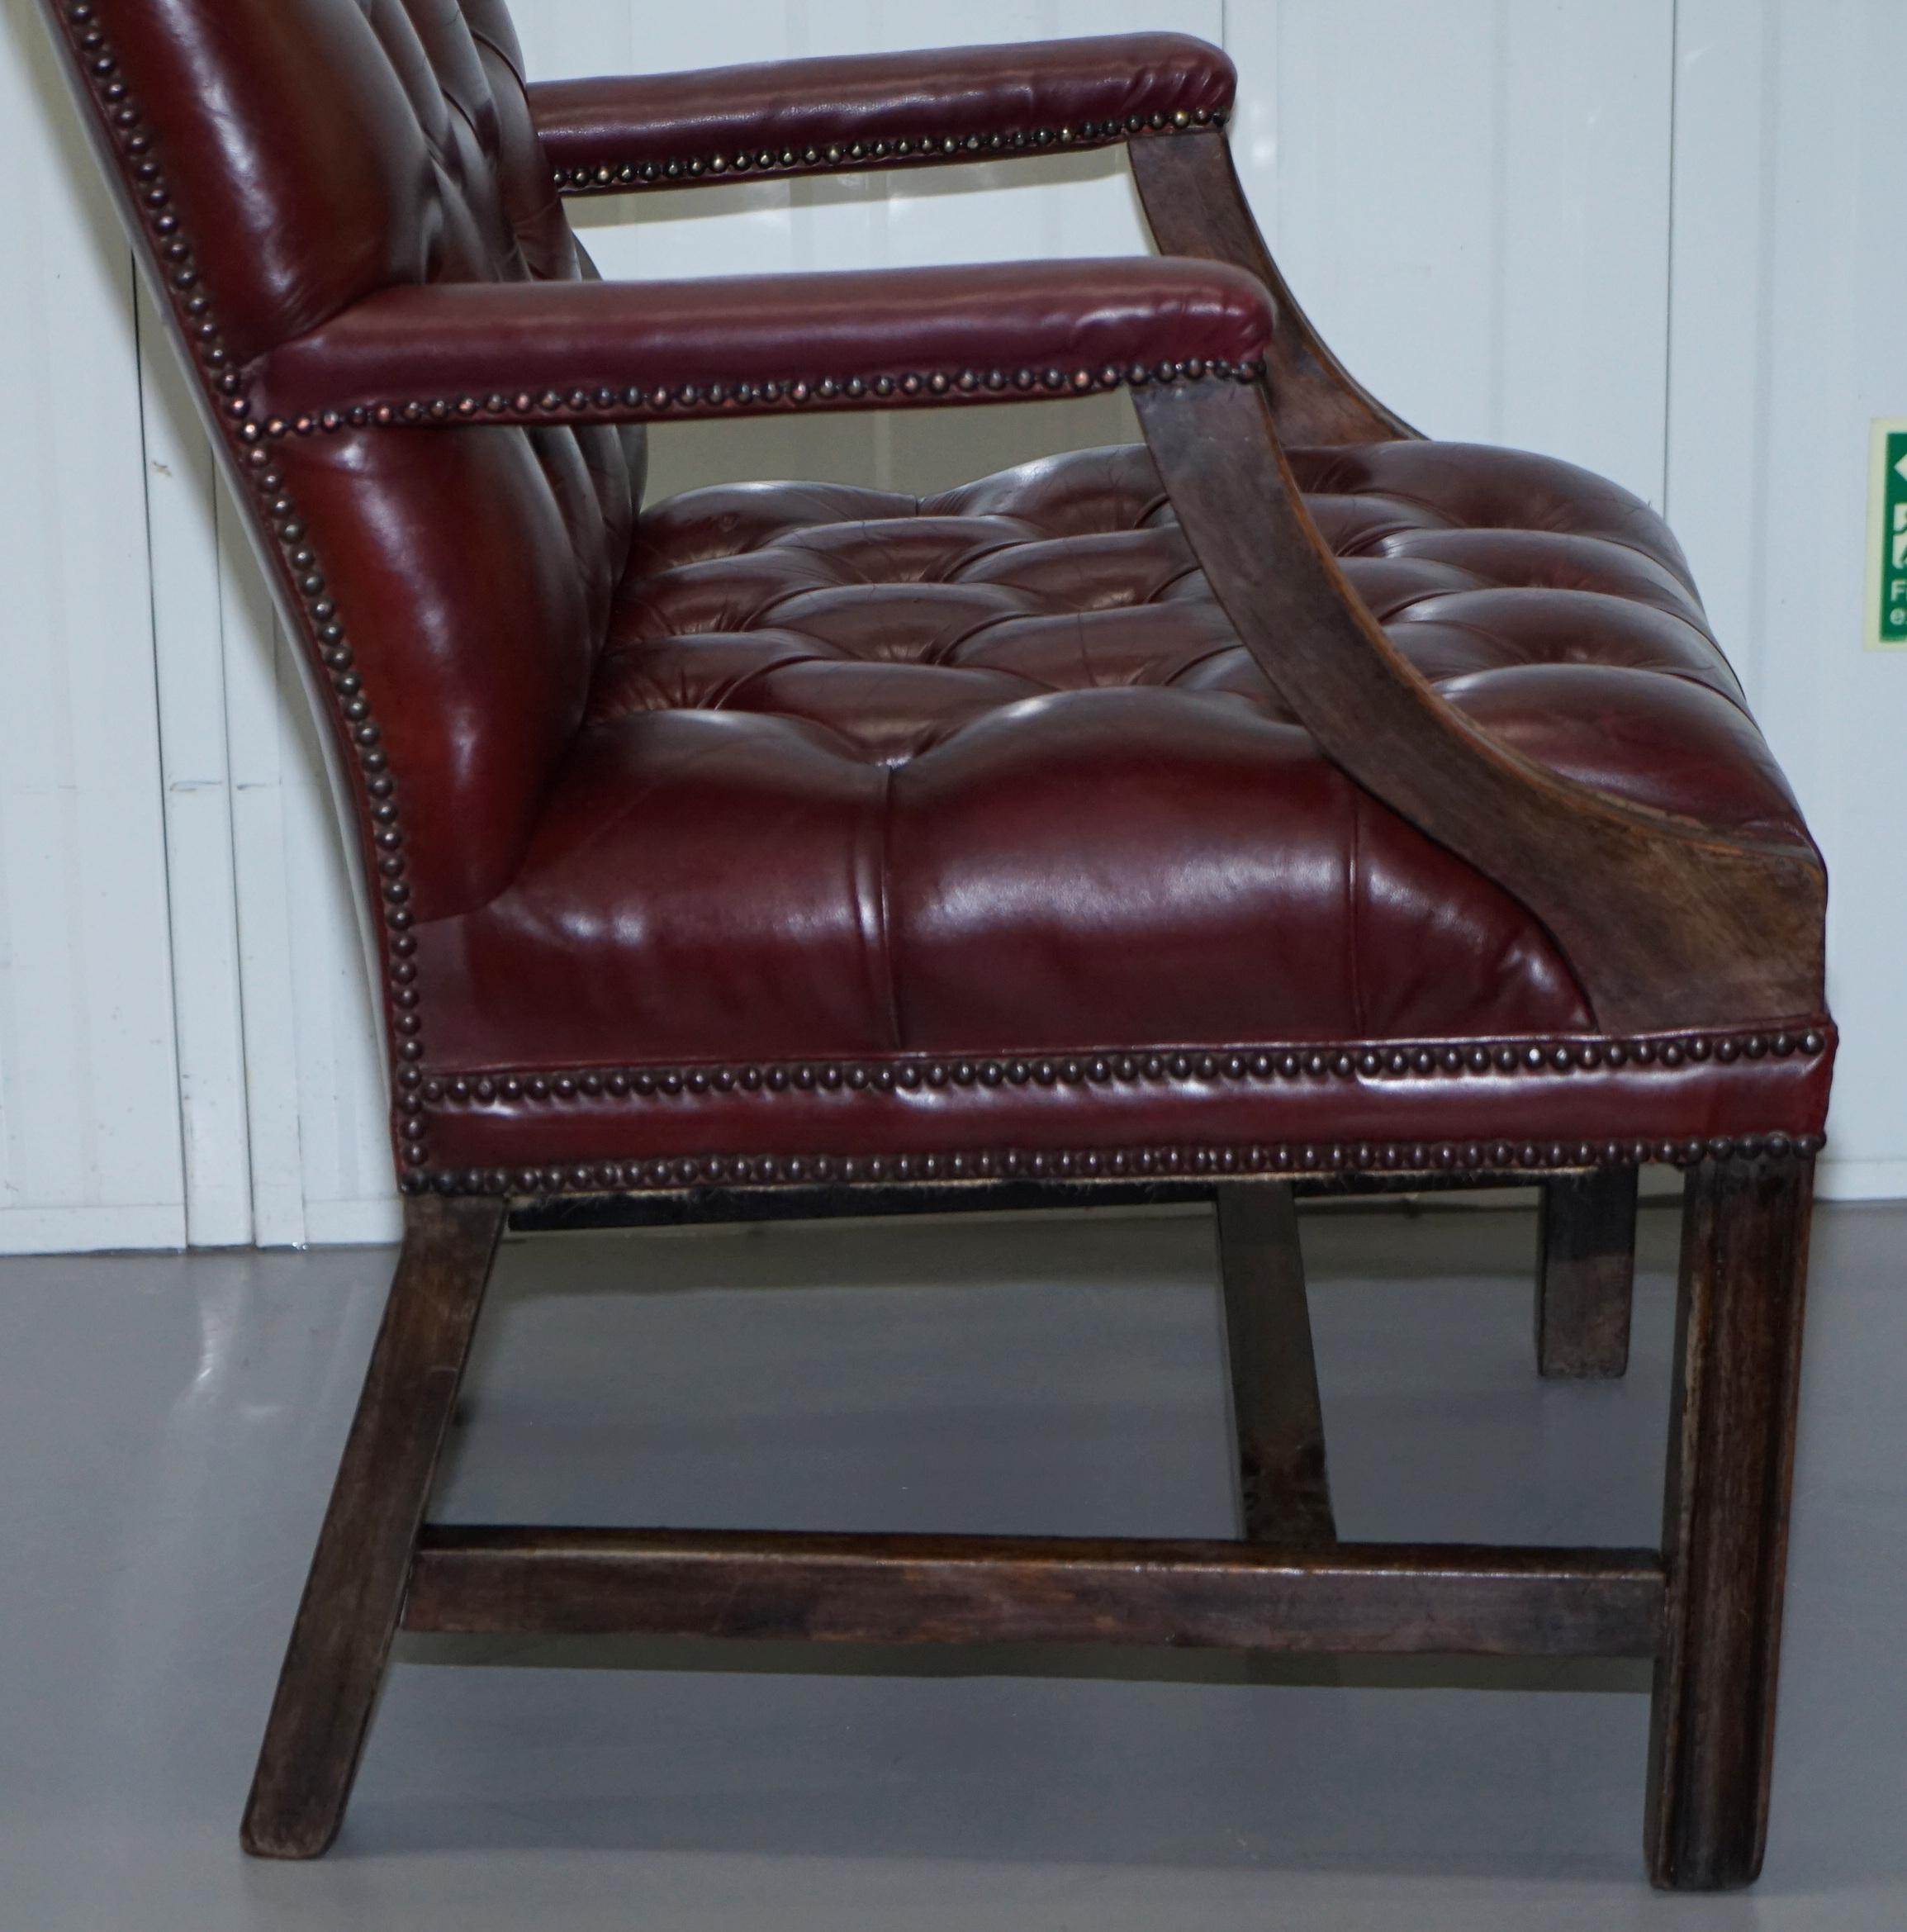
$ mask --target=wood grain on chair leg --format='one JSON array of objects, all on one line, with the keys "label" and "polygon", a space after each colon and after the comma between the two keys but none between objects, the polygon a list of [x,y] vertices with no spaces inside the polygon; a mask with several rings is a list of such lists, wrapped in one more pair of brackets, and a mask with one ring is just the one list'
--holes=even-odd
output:
[{"label": "wood grain on chair leg", "polygon": [[312,1857],[328,1849],[339,1827],[400,1615],[415,1541],[507,1208],[500,1200],[425,1196],[406,1203],[405,1237],[392,1287],[289,1644],[244,1820],[243,1844],[254,1854],[284,1858]]},{"label": "wood grain on chair leg", "polygon": [[1321,1414],[1293,1193],[1286,1183],[1222,1183],[1215,1192],[1245,1539],[1252,1542],[1298,1545],[1336,1541],[1330,1498]]},{"label": "wood grain on chair leg", "polygon": [[1708,1161],[1692,1170],[1687,1183],[1664,1540],[1667,1592],[1663,1646],[1656,1668],[1649,1776],[1648,1851],[1652,1879],[1658,1887],[1693,1890],[1744,1886],[1758,1874],[1765,1844],[1813,1170],[1810,1160]]},{"label": "wood grain on chair leg", "polygon": [[1539,1371],[1544,1377],[1570,1379],[1618,1378],[1625,1373],[1628,1360],[1635,1243],[1638,1169],[1623,1165],[1550,1180],[1542,1188],[1536,1294],[1536,1342]]}]

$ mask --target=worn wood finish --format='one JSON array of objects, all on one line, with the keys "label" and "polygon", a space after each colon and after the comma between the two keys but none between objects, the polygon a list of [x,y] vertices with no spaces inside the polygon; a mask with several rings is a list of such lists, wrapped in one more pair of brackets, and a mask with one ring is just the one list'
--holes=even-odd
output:
[{"label": "worn wood finish", "polygon": [[506,1208],[500,1200],[425,1195],[406,1202],[405,1243],[287,1650],[245,1813],[242,1840],[252,1854],[286,1858],[315,1856],[330,1846],[341,1820],[397,1622],[415,1537],[448,1422]]},{"label": "worn wood finish", "polygon": [[[1198,1204],[1213,1201],[1220,1182],[1212,1178],[1174,1178],[1137,1180],[1111,1178],[938,1180],[885,1184],[837,1183],[747,1186],[692,1185],[628,1191],[516,1197],[511,1200],[510,1227],[522,1232],[840,1218],[875,1218],[916,1213],[1006,1213],[1026,1210]],[[1535,1183],[1528,1170],[1482,1169],[1454,1172],[1331,1171],[1294,1176],[1289,1184],[1298,1198],[1456,1193],[1492,1189],[1529,1189]]]},{"label": "worn wood finish", "polygon": [[1252,1544],[1328,1545],[1336,1540],[1327,1476],[1325,1440],[1295,1203],[1289,1183],[1223,1183],[1216,1189],[1217,1228],[1226,1329],[1243,1536]]},{"label": "worn wood finish", "polygon": [[1667,1595],[1663,1647],[1655,1673],[1646,1843],[1652,1880],[1662,1887],[1703,1891],[1747,1885],[1759,1873],[1765,1844],[1813,1177],[1811,1161],[1711,1161],[1691,1171],[1686,1190],[1664,1537]]},{"label": "worn wood finish", "polygon": [[1818,1013],[1822,1006],[1825,875],[1812,852],[1711,830],[1620,800],[1535,765],[1474,727],[1419,676],[1361,604],[1310,518],[1283,455],[1262,385],[1155,383],[1135,392],[1140,419],[1179,520],[1222,607],[1268,678],[1330,757],[1365,790],[1519,899],[1558,942],[1603,1028],[1638,1032],[1709,1023],[1717,1013],[1772,1020]]},{"label": "worn wood finish", "polygon": [[1129,143],[1128,153],[1136,183],[1155,244],[1161,254],[1215,260],[1242,268],[1262,281],[1274,297],[1278,321],[1268,360],[1274,412],[1279,434],[1291,445],[1333,444],[1417,438],[1417,433],[1354,381],[1307,318],[1266,247],[1236,173],[1228,140],[1222,131],[1184,134],[1168,142],[1143,139]]},{"label": "worn wood finish", "polygon": [[1635,1248],[1638,1170],[1617,1166],[1553,1179],[1543,1185],[1539,1210],[1535,1318],[1538,1367],[1542,1376],[1559,1379],[1614,1379],[1625,1374],[1628,1361]]},{"label": "worn wood finish", "polygon": [[674,1635],[903,1643],[1005,1641],[1095,1642],[1321,1653],[1648,1656],[1658,1642],[1661,1566],[1653,1551],[1377,1545],[1272,1549],[1230,1542],[429,1526],[422,1531],[404,1620],[407,1630],[441,1632]]}]

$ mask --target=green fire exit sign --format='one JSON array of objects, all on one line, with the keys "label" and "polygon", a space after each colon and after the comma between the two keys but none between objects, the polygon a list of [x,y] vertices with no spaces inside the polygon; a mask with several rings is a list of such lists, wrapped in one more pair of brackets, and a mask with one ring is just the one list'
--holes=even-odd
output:
[{"label": "green fire exit sign", "polygon": [[1866,628],[1869,648],[1907,648],[1907,420],[1879,420],[1874,424],[1870,519],[1870,589]]}]

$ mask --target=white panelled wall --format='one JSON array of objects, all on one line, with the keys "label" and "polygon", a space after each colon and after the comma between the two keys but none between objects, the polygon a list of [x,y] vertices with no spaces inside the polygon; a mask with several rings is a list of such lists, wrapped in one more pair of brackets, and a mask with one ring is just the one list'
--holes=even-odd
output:
[{"label": "white panelled wall", "polygon": [[[1826,849],[1833,874],[1832,994],[1845,1037],[1824,1190],[1907,1196],[1907,654],[1862,651],[1868,420],[1907,415],[1907,226],[1899,210],[1896,78],[1907,70],[1906,0],[968,0],[956,37],[1008,40],[1167,25],[1226,43],[1243,75],[1234,146],[1260,219],[1302,300],[1354,369],[1427,433],[1545,449],[1608,473],[1668,510],[1759,714]],[[0,170],[20,188],[0,206],[0,350],[12,377],[0,510],[0,1250],[377,1240],[396,1227],[367,985],[319,760],[297,681],[24,0],[0,0]],[[605,273],[633,277],[1134,251],[1146,240],[1122,164],[1104,154],[885,178],[735,186],[576,211]],[[1050,449],[1132,434],[1122,400],[653,433],[652,495],[728,475],[812,474],[930,489]],[[553,76],[918,44],[946,21],[883,0],[711,0],[679,12],[646,0],[518,0],[532,70]]]},{"label": "white panelled wall", "polygon": [[11,37],[0,71],[0,177],[13,185],[0,202],[0,355],[9,397],[0,455],[0,1246],[26,1251],[74,1246],[175,1246],[183,1239],[178,1083],[170,990],[166,855],[162,826],[132,273],[113,215],[62,100],[52,59],[17,0],[6,0]]}]

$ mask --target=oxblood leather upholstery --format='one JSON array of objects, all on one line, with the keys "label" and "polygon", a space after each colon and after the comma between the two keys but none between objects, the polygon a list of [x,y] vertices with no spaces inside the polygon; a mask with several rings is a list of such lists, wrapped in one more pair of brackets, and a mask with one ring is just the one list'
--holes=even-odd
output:
[{"label": "oxblood leather upholstery", "polygon": [[677,419],[731,413],[766,383],[818,391],[799,400],[853,406],[873,389],[896,406],[940,403],[948,394],[1010,399],[1036,382],[1044,390],[1107,387],[1165,361],[1236,367],[1260,360],[1273,328],[1270,301],[1262,286],[1236,268],[1187,260],[1130,259],[619,284],[529,282],[396,287],[370,298],[270,354],[259,373],[262,406],[280,420],[383,408],[425,420],[428,411],[543,421],[556,413],[668,415]]},{"label": "oxblood leather upholstery", "polygon": [[[1279,705],[1204,587],[1141,453],[1097,452],[989,480],[927,504],[802,484],[703,492],[638,515],[643,415],[734,408],[733,384],[802,382],[842,406],[885,395],[875,380],[934,375],[921,400],[1010,394],[1051,373],[1068,388],[1252,362],[1274,318],[1255,283],[1202,263],[948,272],[869,304],[877,278],[778,282],[782,306],[713,288],[586,288],[538,121],[578,165],[642,164],[629,105],[670,81],[530,95],[495,0],[78,0],[61,8],[126,192],[330,702],[379,920],[400,1162],[410,1182],[520,1189],[1015,1172],[1550,1165],[1681,1153],[1720,1136],[1819,1133],[1833,1039],[1820,1013],[1658,1038],[1606,1038],[1556,947],[1516,902],[1345,780]],[[1293,453],[1314,515],[1369,606],[1453,705],[1530,757],[1613,795],[1806,849],[1807,833],[1709,634],[1674,541],[1641,503],[1567,465],[1500,452],[1402,442]],[[1163,40],[1160,58],[1068,49],[956,59],[937,94],[903,64],[901,94],[979,135],[1076,109],[1095,121],[1212,116],[1230,97],[1223,57]],[[697,83],[654,150],[734,126]],[[824,133],[887,140],[848,102]],[[797,138],[779,107],[758,121],[763,147]],[[983,102],[971,78],[991,64],[1013,76]]]},{"label": "oxblood leather upholstery", "polygon": [[[1596,1031],[1566,965],[1521,908],[1341,778],[1274,697],[1197,572],[1141,448],[1061,456],[923,501],[833,486],[745,485],[695,491],[643,517],[572,766],[514,886],[477,914],[424,928],[419,960],[447,1018],[438,1149],[458,1162],[572,1161],[747,1155],[762,1145],[808,1156],[951,1155],[966,1146],[1063,1151],[1068,1170],[1147,1144],[1504,1139],[1674,1137],[1808,1116],[1825,1076],[1820,1056],[1796,1049],[1729,1060],[1729,1101],[1718,1112],[1714,1062],[1657,1057],[1554,1080],[1554,1047]],[[1804,841],[1799,814],[1709,631],[1675,539],[1645,505],[1586,472],[1550,460],[1478,447],[1402,443],[1293,455],[1311,506],[1364,600],[1449,700],[1543,762],[1643,803]],[[1511,1069],[1416,1066],[1432,1042],[1545,1039],[1540,1070],[1521,1047]],[[1388,1042],[1373,1080],[1313,1067],[1318,1042]],[[623,1073],[627,1094],[521,1090],[556,1070]],[[739,864],[748,890],[712,895],[709,880]]]},{"label": "oxblood leather upholstery", "polygon": [[[452,1066],[662,1061],[1587,1031],[1592,1021],[1567,967],[1521,908],[1336,774],[1267,686],[1195,568],[1142,448],[1063,456],[923,501],[837,487],[741,486],[693,492],[644,516],[572,762],[515,883],[479,912],[425,928],[422,960],[452,994],[435,1042]],[[1419,443],[1296,455],[1351,579],[1417,665],[1465,711],[1544,762],[1653,805],[1801,837],[1797,814],[1706,629],[1672,537],[1643,505],[1579,470],[1515,453]],[[760,869],[747,893],[710,895],[707,882],[739,862]]]},{"label": "oxblood leather upholstery", "polygon": [[1022,45],[892,53],[737,66],[689,74],[534,83],[528,91],[532,113],[551,163],[576,186],[637,186],[708,173],[804,173],[875,159],[965,160],[1031,146],[1100,145],[1144,131],[1222,120],[1232,105],[1236,74],[1222,51],[1188,36],[1154,33],[1032,43]]}]

